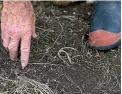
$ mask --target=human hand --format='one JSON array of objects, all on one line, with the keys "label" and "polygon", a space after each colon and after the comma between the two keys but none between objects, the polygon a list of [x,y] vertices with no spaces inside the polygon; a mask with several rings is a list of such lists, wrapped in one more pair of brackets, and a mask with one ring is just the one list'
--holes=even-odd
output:
[{"label": "human hand", "polygon": [[3,42],[3,46],[9,50],[10,58],[11,60],[15,60],[17,58],[18,48],[19,47],[19,43],[21,43],[21,61],[22,69],[23,69],[27,66],[29,58],[30,49],[31,41],[31,36],[36,37],[35,30],[35,19],[34,10],[32,5],[30,1],[13,2],[11,1],[3,1],[3,6],[1,18],[1,28],[2,32],[1,33]]}]

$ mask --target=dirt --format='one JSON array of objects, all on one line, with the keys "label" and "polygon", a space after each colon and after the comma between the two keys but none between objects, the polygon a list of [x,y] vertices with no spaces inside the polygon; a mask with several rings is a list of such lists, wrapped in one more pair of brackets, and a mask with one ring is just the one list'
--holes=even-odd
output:
[{"label": "dirt", "polygon": [[121,70],[121,59],[120,61],[121,46],[107,51],[99,51],[89,48],[88,43],[88,34],[90,31],[90,22],[91,14],[93,9],[93,5],[88,5],[84,2],[80,2],[75,4],[63,7],[64,6],[56,6],[49,2],[38,2],[33,4],[35,9],[36,15],[36,31],[38,36],[37,39],[33,39],[32,41],[30,58],[29,62],[29,66],[24,70],[21,69],[20,63],[20,59],[13,61],[9,60],[8,51],[3,47],[1,43],[0,44],[0,94],[121,94],[120,88]]}]

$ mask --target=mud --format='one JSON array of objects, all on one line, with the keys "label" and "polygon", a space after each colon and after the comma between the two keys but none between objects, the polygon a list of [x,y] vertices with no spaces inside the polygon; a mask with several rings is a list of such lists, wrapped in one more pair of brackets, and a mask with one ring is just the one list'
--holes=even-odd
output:
[{"label": "mud", "polygon": [[108,51],[102,52],[104,51],[99,51],[89,48],[88,43],[88,34],[90,31],[90,22],[91,14],[93,9],[93,5],[88,5],[84,2],[82,2],[71,5],[64,7],[60,6],[60,7],[56,6],[49,2],[39,2],[34,4],[36,15],[36,30],[38,37],[32,40],[31,52],[30,56],[29,65],[26,70],[22,70],[20,64],[20,58],[16,61],[10,61],[7,50],[0,44],[0,94],[120,94],[121,65],[120,58],[121,49],[120,47],[112,49]]}]

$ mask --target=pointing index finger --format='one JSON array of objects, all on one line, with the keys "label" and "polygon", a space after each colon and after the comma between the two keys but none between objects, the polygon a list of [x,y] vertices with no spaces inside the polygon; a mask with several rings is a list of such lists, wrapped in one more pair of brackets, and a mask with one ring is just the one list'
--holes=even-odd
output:
[{"label": "pointing index finger", "polygon": [[23,38],[22,36],[21,43],[21,64],[23,70],[28,64],[29,56],[30,52],[31,38],[31,34],[26,34]]}]

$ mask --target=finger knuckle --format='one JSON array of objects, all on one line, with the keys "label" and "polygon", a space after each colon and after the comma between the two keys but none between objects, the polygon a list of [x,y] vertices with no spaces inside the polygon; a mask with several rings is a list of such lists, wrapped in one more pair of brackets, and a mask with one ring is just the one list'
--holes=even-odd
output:
[{"label": "finger knuckle", "polygon": [[11,51],[17,51],[15,47],[9,46],[8,45],[8,49]]},{"label": "finger knuckle", "polygon": [[24,47],[26,48],[22,48],[21,51],[25,52],[29,52],[30,48],[29,50],[29,47]]}]

